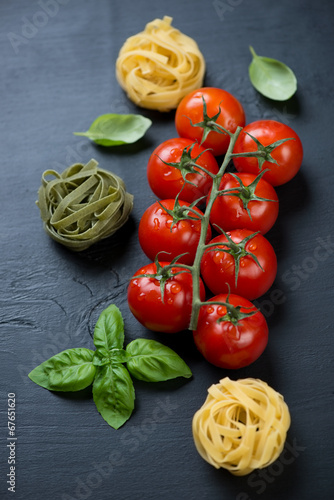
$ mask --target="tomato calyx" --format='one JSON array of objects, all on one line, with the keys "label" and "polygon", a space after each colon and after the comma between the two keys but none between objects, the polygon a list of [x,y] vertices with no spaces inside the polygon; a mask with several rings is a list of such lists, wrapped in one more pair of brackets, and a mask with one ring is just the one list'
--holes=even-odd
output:
[{"label": "tomato calyx", "polygon": [[[149,273],[139,274],[135,275],[132,279],[143,278],[149,278],[157,280],[159,282],[161,297],[162,302],[164,303],[164,296],[166,284],[168,280],[177,275],[182,273],[189,272],[189,266],[182,264],[176,263],[182,256],[186,255],[187,252],[179,255],[172,260],[168,265],[164,266],[161,265],[158,259],[161,254],[168,254],[168,252],[162,251],[155,256],[154,263],[156,266],[156,273]],[[172,271],[176,267],[180,268],[180,271]]]},{"label": "tomato calyx", "polygon": [[228,322],[232,323],[236,327],[240,321],[251,316],[255,315],[259,310],[257,309],[253,309],[249,312],[241,312],[241,309],[252,309],[247,307],[239,305],[235,306],[229,302],[230,291],[227,295],[225,302],[221,301],[216,301],[212,300],[201,303],[205,305],[209,306],[213,304],[220,306],[226,307],[226,313],[222,316],[217,319],[217,323]]},{"label": "tomato calyx", "polygon": [[215,251],[227,253],[233,257],[235,264],[235,286],[237,286],[238,277],[240,268],[240,263],[241,259],[247,256],[251,257],[264,273],[264,270],[261,265],[256,255],[249,251],[245,248],[247,243],[257,235],[261,232],[259,231],[247,236],[242,240],[238,243],[234,242],[228,233],[226,233],[221,227],[217,228],[223,233],[227,240],[227,242],[218,243],[210,243],[205,245],[205,249],[212,249],[208,251]]},{"label": "tomato calyx", "polygon": [[189,205],[180,205],[179,200],[179,196],[182,191],[182,189],[175,198],[173,210],[166,208],[159,200],[158,202],[163,211],[169,215],[172,219],[172,223],[170,227],[171,233],[173,228],[180,220],[190,220],[199,221],[202,219],[202,215],[197,211],[193,208],[205,197],[201,197]]},{"label": "tomato calyx", "polygon": [[255,194],[255,191],[259,182],[268,169],[264,169],[248,186],[244,185],[240,177],[232,172],[228,173],[235,178],[240,186],[229,189],[219,190],[218,193],[219,196],[227,195],[232,196],[236,196],[242,201],[243,207],[246,211],[251,221],[252,219],[251,213],[247,204],[251,201],[265,201],[278,202],[278,200],[271,199],[260,197]]},{"label": "tomato calyx", "polygon": [[230,155],[233,157],[256,157],[258,161],[259,170],[262,171],[263,165],[266,161],[272,163],[279,165],[277,161],[271,156],[272,151],[282,144],[290,140],[296,140],[293,138],[285,138],[274,142],[266,146],[263,145],[258,139],[247,132],[244,132],[257,144],[257,150],[253,152],[245,153],[237,153]]},{"label": "tomato calyx", "polygon": [[231,138],[232,134],[229,131],[219,124],[218,125],[217,120],[221,113],[221,109],[219,105],[219,110],[217,114],[211,117],[208,116],[206,102],[202,94],[203,108],[203,121],[194,124],[189,116],[188,118],[190,122],[191,126],[203,128],[203,132],[201,142],[202,145],[207,138],[210,132],[214,131],[223,134],[228,134]]},{"label": "tomato calyx", "polygon": [[215,175],[202,166],[197,163],[199,159],[208,149],[201,151],[199,155],[194,158],[191,155],[194,146],[198,143],[194,142],[191,146],[187,146],[183,149],[180,160],[177,162],[167,162],[158,156],[159,160],[163,162],[165,165],[176,168],[179,170],[185,182],[194,186],[196,186],[196,184],[188,180],[187,177],[188,174],[196,174],[200,175],[204,177],[204,173],[208,175],[213,179]]}]

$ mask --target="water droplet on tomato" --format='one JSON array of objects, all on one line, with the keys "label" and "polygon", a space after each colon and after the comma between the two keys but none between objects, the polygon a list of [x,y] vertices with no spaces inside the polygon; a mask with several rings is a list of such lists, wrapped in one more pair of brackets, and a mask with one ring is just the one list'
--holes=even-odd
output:
[{"label": "water droplet on tomato", "polygon": [[179,158],[180,156],[180,150],[177,148],[172,148],[170,151],[170,155],[175,158]]},{"label": "water droplet on tomato", "polygon": [[208,306],[207,308],[207,312],[208,314],[212,314],[214,311],[214,307],[212,306]]},{"label": "water droplet on tomato", "polygon": [[[168,166],[169,165],[164,165],[162,171],[164,178],[164,180],[171,181],[175,181],[179,180],[181,174],[177,168]],[[182,180],[182,175],[181,178]]]},{"label": "water droplet on tomato", "polygon": [[257,249],[257,245],[254,243],[250,243],[248,248],[249,248],[250,251],[255,251]]},{"label": "water droplet on tomato", "polygon": [[240,262],[240,267],[245,267],[245,262],[246,261],[242,260]]},{"label": "water droplet on tomato", "polygon": [[172,220],[168,219],[170,220],[167,220],[165,224],[167,228],[169,228],[170,229],[172,225]]},{"label": "water droplet on tomato", "polygon": [[225,262],[225,270],[229,269],[229,268],[234,266],[235,264],[234,265],[234,260],[230,260],[230,261]]},{"label": "water droplet on tomato", "polygon": [[220,264],[222,260],[224,254],[222,253],[224,252],[220,252],[218,251],[214,253],[213,260],[215,264]]},{"label": "water droplet on tomato", "polygon": [[134,288],[138,286],[138,280],[136,279],[130,281],[130,285],[133,289]]},{"label": "water droplet on tomato", "polygon": [[154,218],[153,223],[154,223],[154,227],[153,225],[154,230],[159,230],[160,226],[160,222],[158,218]]},{"label": "water droplet on tomato", "polygon": [[138,299],[139,301],[143,301],[145,298],[145,293],[143,292],[138,295]]},{"label": "water droplet on tomato", "polygon": [[218,305],[217,312],[220,316],[223,316],[224,315],[226,311],[224,306],[219,306]]},{"label": "water droplet on tomato", "polygon": [[171,305],[172,303],[173,305],[173,300],[170,296],[167,301],[167,303]]},{"label": "water droplet on tomato", "polygon": [[170,289],[171,293],[176,294],[180,292],[181,290],[181,286],[177,283],[173,283],[175,284],[172,284]]}]

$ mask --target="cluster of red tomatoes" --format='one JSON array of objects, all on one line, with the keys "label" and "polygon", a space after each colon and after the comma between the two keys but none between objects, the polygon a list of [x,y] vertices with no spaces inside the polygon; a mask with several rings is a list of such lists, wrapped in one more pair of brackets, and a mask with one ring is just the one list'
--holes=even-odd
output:
[{"label": "cluster of red tomatoes", "polygon": [[[128,290],[128,305],[135,317],[147,328],[158,332],[175,333],[188,328],[193,308],[194,287],[192,269],[200,244],[199,282],[196,286],[199,301],[204,302],[200,307],[193,335],[196,346],[207,360],[217,366],[225,368],[240,368],[248,365],[257,359],[266,347],[268,339],[268,327],[264,317],[251,302],[265,293],[273,284],[278,269],[275,251],[265,235],[275,223],[279,209],[279,201],[274,187],[287,182],[297,173],[302,163],[303,149],[298,135],[287,125],[271,120],[261,120],[245,125],[245,115],[241,103],[229,93],[221,89],[206,87],[192,92],[181,101],[176,111],[175,124],[178,137],[165,141],[152,152],[147,165],[148,184],[159,199],[144,212],[139,225],[139,241],[144,252],[152,262],[138,270],[131,280]],[[232,134],[241,128],[230,156],[232,160],[229,172],[220,169],[216,158],[227,154]],[[218,194],[212,199],[213,182],[218,182]],[[206,216],[207,220],[205,235],[201,229]],[[214,295],[206,301],[206,291]]]}]

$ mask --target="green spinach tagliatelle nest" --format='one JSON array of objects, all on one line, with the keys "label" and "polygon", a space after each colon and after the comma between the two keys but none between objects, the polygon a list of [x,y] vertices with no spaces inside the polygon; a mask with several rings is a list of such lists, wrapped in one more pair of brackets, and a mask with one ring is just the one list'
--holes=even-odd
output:
[{"label": "green spinach tagliatelle nest", "polygon": [[[46,170],[42,175],[42,184],[38,192],[38,199],[36,203],[40,210],[41,217],[44,223],[44,229],[51,238],[75,251],[81,251],[86,249],[94,243],[110,236],[118,230],[128,219],[133,207],[133,196],[127,192],[123,180],[116,175],[99,167],[96,160],[92,159],[85,165],[77,163],[69,167],[60,174],[54,170]],[[53,180],[47,180],[48,176],[53,176]]]}]

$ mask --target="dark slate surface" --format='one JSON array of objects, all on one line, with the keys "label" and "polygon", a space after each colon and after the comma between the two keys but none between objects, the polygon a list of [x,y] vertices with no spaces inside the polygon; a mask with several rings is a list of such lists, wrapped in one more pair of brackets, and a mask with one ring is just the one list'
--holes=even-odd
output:
[{"label": "dark slate surface", "polygon": [[[116,499],[160,499],[305,500],[333,498],[333,278],[334,248],[333,225],[333,101],[334,9],[332,1],[209,1],[113,1],[45,0],[40,2],[0,1],[1,106],[0,134],[2,155],[0,213],[1,267],[0,359],[1,375],[0,498],[11,497],[6,485],[8,469],[7,393],[16,393],[16,495],[17,500]],[[173,338],[144,330],[129,313],[126,298],[127,281],[135,270],[147,261],[138,244],[137,229],[141,214],[154,199],[145,178],[146,163],[153,148],[175,134],[173,115],[138,110],[126,97],[115,80],[114,67],[118,51],[127,37],[142,30],[147,21],[167,14],[173,17],[175,26],[196,39],[207,61],[206,85],[220,86],[236,95],[244,105],[248,122],[264,117],[283,121],[297,130],[304,144],[305,158],[301,171],[294,180],[278,189],[281,205],[279,220],[268,236],[277,251],[279,266],[277,278],[270,292],[257,301],[269,319],[270,339],[267,350],[254,365],[233,373],[217,369],[203,360],[194,347],[189,331]],[[127,343],[138,336],[157,339],[174,348],[193,369],[193,379],[153,385],[136,382],[136,410],[128,423],[116,432],[106,424],[96,410],[89,390],[73,395],[51,393],[31,383],[26,374],[39,363],[59,351],[72,347],[92,347],[92,332],[99,313],[110,303],[116,303],[125,318]],[[200,458],[193,445],[190,420],[205,399],[207,387],[227,375],[236,378],[258,376],[283,394],[291,410],[292,423],[288,436],[289,453],[267,471],[239,479],[222,470],[215,470]],[[117,235],[83,253],[74,254],[50,240],[43,231],[35,201],[41,175],[46,168],[62,169],[76,161],[86,162],[92,157],[125,180],[128,190],[135,195],[135,207],[129,222]],[[94,118],[105,112],[139,112],[153,119],[154,124],[145,138],[133,146],[107,150],[71,134],[77,130],[85,130]],[[293,68],[299,81],[298,94],[288,103],[275,103],[258,95],[248,80],[249,44],[259,53],[282,60]],[[280,304],[274,303],[279,290]]]}]

